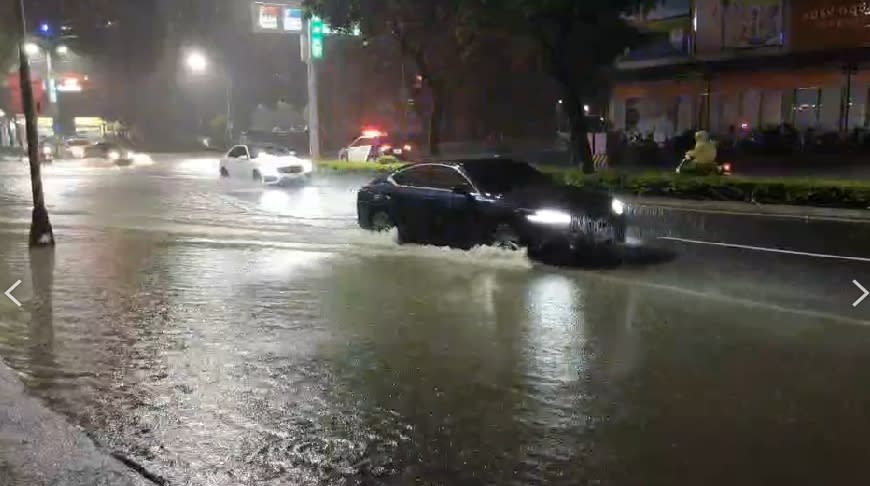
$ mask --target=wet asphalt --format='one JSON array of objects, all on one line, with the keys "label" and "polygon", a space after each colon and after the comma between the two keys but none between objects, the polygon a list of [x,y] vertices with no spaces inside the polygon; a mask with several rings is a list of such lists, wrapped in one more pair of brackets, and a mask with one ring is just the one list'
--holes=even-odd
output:
[{"label": "wet asphalt", "polygon": [[685,212],[645,206],[631,210],[632,242],[619,263],[587,261],[560,267],[529,261],[521,254],[485,248],[469,251],[397,245],[393,235],[369,234],[355,227],[355,192],[370,176],[318,174],[310,185],[275,189],[217,179],[217,160],[200,157],[155,156],[152,162],[122,169],[79,162],[58,162],[45,169],[45,188],[58,248],[28,253],[29,185],[25,164],[0,162],[0,287],[23,281],[15,293],[24,307],[0,300],[0,357],[20,375],[28,392],[87,432],[103,450],[128,459],[165,485],[617,484],[858,484],[864,481],[870,426],[870,301],[852,308],[860,293],[851,280],[870,282],[870,224]]}]

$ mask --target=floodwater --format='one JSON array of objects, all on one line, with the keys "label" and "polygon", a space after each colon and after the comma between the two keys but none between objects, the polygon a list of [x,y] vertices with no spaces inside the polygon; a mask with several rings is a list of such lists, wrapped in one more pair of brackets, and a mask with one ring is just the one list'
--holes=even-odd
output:
[{"label": "floodwater", "polygon": [[[319,176],[311,186],[273,190],[217,179],[214,160],[168,156],[129,171],[58,164],[46,170],[46,191],[58,241],[57,249],[26,252],[27,178],[23,168],[2,163],[0,189],[0,285],[23,280],[16,292],[25,307],[0,302],[0,357],[20,374],[29,391],[85,429],[103,449],[125,456],[171,485],[615,484],[857,484],[863,480],[870,429],[870,331],[867,310],[852,308],[851,278],[870,277],[870,266],[859,262],[818,261],[794,255],[762,256],[726,249],[671,245],[672,260],[629,262],[615,269],[557,268],[527,261],[521,254],[481,248],[468,252],[396,244],[392,235],[371,235],[355,228],[355,190],[367,177]],[[664,227],[635,229],[636,234],[679,231]]]}]

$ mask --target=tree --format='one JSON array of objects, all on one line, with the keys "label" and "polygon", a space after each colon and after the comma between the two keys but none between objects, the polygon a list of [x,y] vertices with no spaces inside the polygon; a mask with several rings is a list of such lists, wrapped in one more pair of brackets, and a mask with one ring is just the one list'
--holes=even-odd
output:
[{"label": "tree", "polygon": [[643,39],[643,34],[629,21],[629,16],[652,7],[659,2],[651,0],[490,0],[490,18],[498,24],[515,32],[525,34],[537,47],[546,70],[558,83],[563,93],[563,107],[569,119],[572,162],[581,166],[586,173],[594,172],[594,164],[587,136],[586,114],[584,107],[607,90],[615,62],[628,49],[636,45]]},{"label": "tree", "polygon": [[428,141],[430,154],[438,155],[441,138],[441,130],[449,97],[462,83],[468,72],[469,60],[477,44],[479,29],[476,21],[482,18],[476,14],[481,2],[474,0],[306,0],[305,5],[308,10],[321,17],[334,28],[346,30],[358,25],[363,35],[372,38],[388,36],[396,42],[403,57],[412,60],[427,86],[431,97],[431,104],[428,114]]}]

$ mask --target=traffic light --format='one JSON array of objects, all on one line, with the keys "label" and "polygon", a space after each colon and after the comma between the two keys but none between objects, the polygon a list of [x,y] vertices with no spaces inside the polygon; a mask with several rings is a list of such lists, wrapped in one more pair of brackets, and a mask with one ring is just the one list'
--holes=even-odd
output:
[{"label": "traffic light", "polygon": [[309,30],[310,50],[311,58],[316,59],[322,59],[324,54],[324,24],[321,18],[315,16],[310,19],[309,24]]}]

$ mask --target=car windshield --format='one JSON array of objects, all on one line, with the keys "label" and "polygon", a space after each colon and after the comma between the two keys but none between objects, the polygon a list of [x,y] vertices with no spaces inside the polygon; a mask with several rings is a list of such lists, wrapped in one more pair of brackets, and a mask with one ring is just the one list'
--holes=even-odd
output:
[{"label": "car windshield", "polygon": [[277,156],[287,156],[292,155],[289,149],[280,146],[272,145],[266,145],[262,146],[251,146],[251,152],[254,158],[262,155]]},{"label": "car windshield", "polygon": [[472,180],[482,191],[490,193],[502,193],[526,187],[552,184],[552,180],[547,176],[525,162],[485,160],[486,161],[470,161],[461,163],[463,167]]}]

